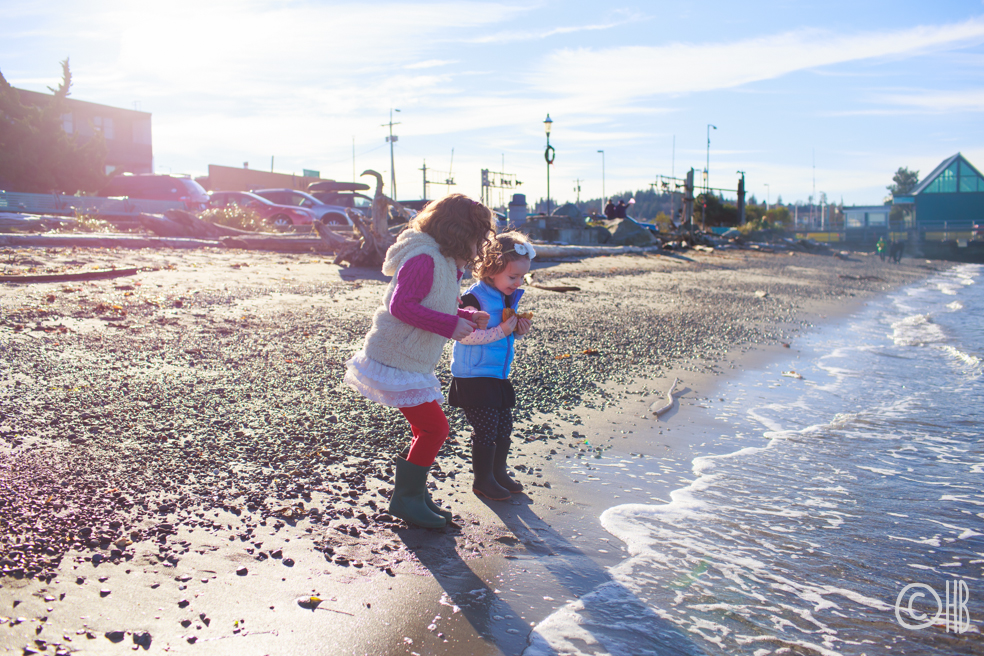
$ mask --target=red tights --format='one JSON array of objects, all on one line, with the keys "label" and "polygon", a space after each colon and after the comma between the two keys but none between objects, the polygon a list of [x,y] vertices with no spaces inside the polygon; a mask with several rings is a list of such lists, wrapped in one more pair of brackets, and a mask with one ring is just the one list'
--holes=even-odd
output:
[{"label": "red tights", "polygon": [[423,467],[428,467],[432,465],[441,447],[449,434],[449,423],[440,405],[436,400],[415,406],[399,408],[411,425],[413,437],[407,460],[416,465]]}]

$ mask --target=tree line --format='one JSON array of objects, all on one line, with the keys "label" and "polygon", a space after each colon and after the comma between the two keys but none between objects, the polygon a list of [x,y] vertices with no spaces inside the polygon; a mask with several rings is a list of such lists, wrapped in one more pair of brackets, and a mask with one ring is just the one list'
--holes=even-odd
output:
[{"label": "tree line", "polygon": [[39,105],[24,104],[18,90],[11,86],[0,71],[0,189],[21,192],[74,194],[80,192],[94,192],[106,183],[105,169],[106,145],[101,132],[95,131],[94,137],[80,138],[77,133],[69,135],[63,128],[63,115],[69,112],[66,101],[72,82],[69,59],[62,61],[62,80],[57,89],[49,88],[53,95],[45,98]]}]

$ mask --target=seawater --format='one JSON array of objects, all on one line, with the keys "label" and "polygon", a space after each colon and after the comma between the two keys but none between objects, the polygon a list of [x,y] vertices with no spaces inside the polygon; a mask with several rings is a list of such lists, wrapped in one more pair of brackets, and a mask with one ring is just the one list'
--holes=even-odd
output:
[{"label": "seawater", "polygon": [[824,326],[798,340],[799,360],[776,363],[771,369],[738,376],[721,393],[728,403],[718,412],[725,449],[692,460],[693,483],[673,492],[669,504],[615,506],[601,516],[604,528],[627,544],[629,557],[610,571],[611,581],[565,606],[536,626],[525,655],[772,654],[984,654],[984,431],[980,426],[984,408],[984,266],[961,264],[873,302],[848,319]]}]

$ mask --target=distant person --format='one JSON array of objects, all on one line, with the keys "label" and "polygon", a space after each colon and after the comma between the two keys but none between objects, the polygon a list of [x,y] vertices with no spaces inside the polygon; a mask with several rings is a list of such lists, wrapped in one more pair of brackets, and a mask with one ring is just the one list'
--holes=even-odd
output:
[{"label": "distant person", "polygon": [[489,313],[488,328],[476,330],[455,344],[452,351],[451,371],[453,376],[448,395],[448,404],[462,409],[472,429],[472,465],[474,476],[473,493],[490,499],[502,501],[523,490],[523,486],[508,475],[507,462],[513,425],[512,410],[516,403],[515,392],[508,378],[515,353],[515,340],[529,332],[532,319],[517,315],[516,309],[524,292],[521,288],[535,254],[534,248],[520,232],[500,233],[487,249],[474,274],[480,279],[462,297],[461,307]]},{"label": "distant person", "polygon": [[615,218],[623,219],[627,217],[627,206],[624,200],[620,200],[615,208]]},{"label": "distant person", "polygon": [[616,215],[616,209],[614,204],[610,198],[604,208],[604,214],[607,219],[610,220],[614,219]]},{"label": "distant person", "polygon": [[887,252],[887,243],[884,237],[880,237],[876,244],[876,252],[877,254],[883,262],[885,261]]},{"label": "distant person", "polygon": [[905,242],[892,242],[889,252],[889,259],[897,264],[901,261],[905,248]]},{"label": "distant person", "polygon": [[408,522],[426,528],[443,528],[452,518],[452,513],[437,506],[431,499],[426,487],[428,472],[449,433],[449,424],[440,404],[444,401],[440,380],[433,374],[447,339],[459,340],[488,324],[488,312],[457,308],[462,270],[475,262],[494,232],[493,213],[487,207],[461,194],[454,194],[431,203],[415,217],[388,250],[381,271],[392,277],[382,306],[376,310],[362,349],[347,361],[344,382],[371,400],[400,410],[409,422],[413,436],[409,449],[398,455],[389,513]]}]

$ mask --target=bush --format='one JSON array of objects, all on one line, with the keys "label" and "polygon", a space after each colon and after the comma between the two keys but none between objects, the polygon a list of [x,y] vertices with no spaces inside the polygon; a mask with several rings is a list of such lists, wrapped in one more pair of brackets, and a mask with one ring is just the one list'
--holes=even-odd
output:
[{"label": "bush", "polygon": [[213,208],[203,211],[200,216],[201,219],[212,223],[249,231],[262,231],[268,226],[255,211],[239,207],[227,207],[225,208]]}]

